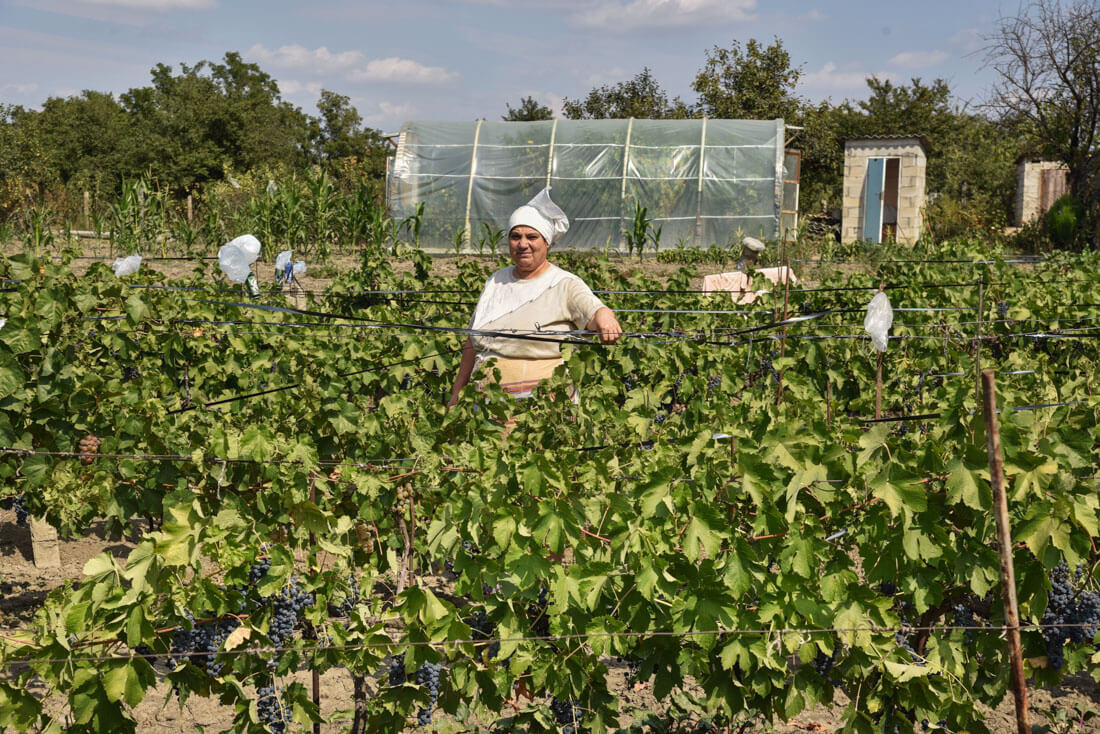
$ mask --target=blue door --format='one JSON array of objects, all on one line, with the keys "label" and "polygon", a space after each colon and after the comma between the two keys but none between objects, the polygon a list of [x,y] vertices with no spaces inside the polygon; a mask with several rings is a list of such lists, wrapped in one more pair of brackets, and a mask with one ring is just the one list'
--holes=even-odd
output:
[{"label": "blue door", "polygon": [[882,218],[883,214],[883,194],[885,179],[886,158],[869,158],[868,163],[865,187],[864,210],[862,239],[874,243],[881,243]]}]

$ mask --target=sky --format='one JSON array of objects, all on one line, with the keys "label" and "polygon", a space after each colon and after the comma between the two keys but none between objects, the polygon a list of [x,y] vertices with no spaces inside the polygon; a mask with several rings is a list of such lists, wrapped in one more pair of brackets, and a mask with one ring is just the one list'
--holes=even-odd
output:
[{"label": "sky", "polygon": [[407,120],[498,120],[528,95],[560,114],[563,98],[581,99],[594,87],[627,81],[647,66],[668,94],[692,104],[697,98],[690,86],[712,49],[755,38],[764,46],[779,38],[803,76],[795,93],[811,101],[867,99],[866,78],[872,75],[899,83],[944,78],[959,102],[979,103],[993,80],[982,62],[983,35],[991,34],[999,17],[1016,12],[1015,0],[893,2],[886,0],[555,0],[406,0],[399,2],[320,0],[300,3],[277,0],[0,0],[0,102],[38,108],[48,97],[78,95],[85,89],[117,94],[149,84],[152,66],[220,60],[233,50],[277,79],[283,98],[313,115],[321,88],[349,96],[369,127],[396,133]]}]

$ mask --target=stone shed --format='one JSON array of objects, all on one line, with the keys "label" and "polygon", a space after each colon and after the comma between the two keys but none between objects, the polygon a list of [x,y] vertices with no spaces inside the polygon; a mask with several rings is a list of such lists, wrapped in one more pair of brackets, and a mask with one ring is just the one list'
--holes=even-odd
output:
[{"label": "stone shed", "polygon": [[846,243],[864,240],[876,243],[894,241],[912,244],[919,238],[922,227],[922,208],[925,202],[928,141],[920,135],[898,135],[855,138],[845,140],[845,162],[843,191],[841,240]]},{"label": "stone shed", "polygon": [[1068,170],[1064,163],[1030,156],[1021,156],[1017,161],[1016,226],[1022,226],[1034,220],[1049,210],[1054,201],[1068,192],[1067,176]]}]

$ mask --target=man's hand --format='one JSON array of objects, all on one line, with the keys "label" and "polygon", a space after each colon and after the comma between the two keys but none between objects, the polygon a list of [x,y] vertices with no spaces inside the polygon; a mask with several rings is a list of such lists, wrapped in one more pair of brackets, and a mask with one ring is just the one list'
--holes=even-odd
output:
[{"label": "man's hand", "polygon": [[601,307],[594,315],[586,327],[587,330],[597,333],[602,344],[611,344],[618,340],[622,334],[622,329],[611,309],[606,307]]}]

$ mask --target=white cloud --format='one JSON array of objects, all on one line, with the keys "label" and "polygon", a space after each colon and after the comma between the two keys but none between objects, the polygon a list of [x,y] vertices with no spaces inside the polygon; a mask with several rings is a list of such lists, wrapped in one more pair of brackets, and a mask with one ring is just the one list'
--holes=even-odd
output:
[{"label": "white cloud", "polygon": [[922,69],[939,65],[950,58],[950,54],[941,50],[936,50],[932,51],[909,51],[900,53],[891,58],[887,63],[891,65],[909,69]]},{"label": "white cloud", "polygon": [[798,20],[811,21],[818,22],[826,20],[827,16],[822,12],[816,9],[812,9],[798,16]]},{"label": "white cloud", "polygon": [[411,60],[393,57],[369,61],[364,67],[352,70],[346,77],[352,82],[399,82],[417,84],[434,84],[448,82],[457,78],[458,74],[440,67],[427,66]]},{"label": "white cloud", "polygon": [[588,86],[595,87],[617,83],[634,75],[622,67],[616,66],[611,68],[590,74],[586,77],[585,82]]},{"label": "white cloud", "polygon": [[11,92],[19,94],[29,94],[38,90],[39,86],[37,83],[10,83],[6,84],[0,85],[0,93],[7,92]]},{"label": "white cloud", "polygon": [[417,84],[430,84],[446,82],[457,78],[458,74],[440,67],[428,66],[412,60],[395,57],[369,59],[361,52],[356,50],[333,52],[324,46],[312,50],[298,44],[284,45],[273,51],[260,44],[254,44],[248,51],[248,57],[256,60],[262,65],[316,75],[337,74],[351,82],[397,82]]},{"label": "white cloud", "polygon": [[961,30],[951,36],[948,40],[950,44],[967,52],[974,52],[982,49],[984,43],[980,29],[976,27],[973,27]]},{"label": "white cloud", "polygon": [[807,73],[800,78],[800,85],[815,89],[848,91],[865,88],[867,79],[874,75],[881,80],[888,80],[894,78],[894,75],[888,72],[871,72],[863,70],[857,70],[845,71],[839,70],[835,62],[829,61],[824,64],[821,69]]},{"label": "white cloud", "polygon": [[296,95],[302,93],[307,93],[318,97],[324,85],[320,82],[315,81],[305,82],[300,82],[296,80],[278,80],[277,84],[281,93],[285,95]]},{"label": "white cloud", "polygon": [[379,107],[380,111],[385,115],[392,117],[402,117],[413,111],[414,107],[412,104],[394,104],[387,102],[380,102]]},{"label": "white cloud", "polygon": [[254,44],[247,53],[248,57],[256,58],[261,64],[281,68],[308,71],[314,73],[327,73],[349,69],[365,61],[365,57],[360,51],[331,52],[324,46],[311,50],[297,44],[280,46],[277,50],[270,50],[261,44]]},{"label": "white cloud", "polygon": [[673,26],[704,26],[716,23],[749,19],[756,6],[756,0],[626,0],[597,0],[573,15],[573,21],[580,26],[614,32],[623,32],[646,28],[653,28]]},{"label": "white cloud", "polygon": [[406,121],[411,119],[416,108],[412,103],[397,104],[384,101],[377,104],[375,113],[364,114],[364,123],[373,126],[385,126],[383,132],[390,132],[397,129]]},{"label": "white cloud", "polygon": [[96,5],[106,5],[122,7],[139,10],[147,10],[161,12],[175,10],[186,10],[209,9],[217,7],[217,0],[77,0],[77,4]]}]

